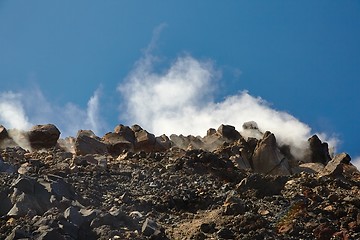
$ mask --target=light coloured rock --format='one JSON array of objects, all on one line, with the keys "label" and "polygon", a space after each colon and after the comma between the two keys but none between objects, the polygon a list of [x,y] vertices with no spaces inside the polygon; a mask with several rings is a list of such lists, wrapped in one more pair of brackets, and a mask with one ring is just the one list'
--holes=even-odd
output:
[{"label": "light coloured rock", "polygon": [[288,161],[280,151],[277,145],[275,135],[269,132],[266,132],[263,137],[263,139],[259,141],[256,147],[252,158],[253,170],[260,173],[276,175],[291,175],[290,169],[290,165],[289,167]]},{"label": "light coloured rock", "polygon": [[312,174],[316,174],[320,172],[324,169],[325,166],[321,163],[304,163],[299,165],[299,169],[297,169],[301,172],[306,172]]},{"label": "light coloured rock", "polygon": [[328,162],[323,170],[319,173],[321,177],[322,176],[328,176],[335,177],[342,176],[344,168],[344,165],[349,165],[351,160],[351,157],[346,153],[342,153],[337,155],[332,159],[332,160]]},{"label": "light coloured rock", "polygon": [[80,130],[77,135],[77,137],[75,143],[75,151],[76,155],[97,154],[105,154],[108,152],[107,147],[107,145],[101,141],[101,139],[96,136],[91,130]]}]

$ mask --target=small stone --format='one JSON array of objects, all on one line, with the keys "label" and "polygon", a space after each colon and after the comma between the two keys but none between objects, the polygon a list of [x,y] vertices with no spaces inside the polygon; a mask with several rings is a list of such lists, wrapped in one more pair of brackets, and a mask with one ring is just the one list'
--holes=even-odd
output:
[{"label": "small stone", "polygon": [[159,232],[158,227],[156,223],[156,222],[149,218],[146,218],[146,219],[142,226],[142,234],[146,236],[157,235]]},{"label": "small stone", "polygon": [[234,233],[229,229],[227,228],[224,228],[220,229],[217,233],[217,234],[220,238],[227,239],[234,239]]},{"label": "small stone", "polygon": [[330,194],[328,197],[329,201],[332,202],[337,202],[339,200],[339,196],[336,194]]},{"label": "small stone", "polygon": [[74,224],[79,227],[82,225],[85,220],[85,219],[80,212],[76,208],[71,206],[72,207],[68,207],[64,212],[64,218],[68,220]]},{"label": "small stone", "polygon": [[215,226],[216,228],[216,224],[213,222],[209,222],[211,223],[204,223],[200,225],[200,230],[205,233],[210,233],[210,234],[216,231]]}]

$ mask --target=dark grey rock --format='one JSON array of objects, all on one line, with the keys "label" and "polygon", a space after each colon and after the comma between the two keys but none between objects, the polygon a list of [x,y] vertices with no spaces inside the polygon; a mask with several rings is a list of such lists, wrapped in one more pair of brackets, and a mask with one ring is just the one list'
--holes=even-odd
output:
[{"label": "dark grey rock", "polygon": [[85,217],[80,213],[78,209],[72,206],[70,206],[64,211],[64,215],[65,219],[66,219],[75,225],[79,227],[84,223],[85,219]]},{"label": "dark grey rock", "polygon": [[211,223],[202,223],[200,226],[200,230],[205,233],[209,233],[210,234],[215,232],[216,230],[216,224],[213,222],[209,222]]},{"label": "dark grey rock", "polygon": [[24,239],[28,239],[30,237],[26,230],[24,229],[20,226],[16,226],[12,231],[10,235],[6,237],[6,239],[4,240],[11,240]]},{"label": "dark grey rock", "polygon": [[36,238],[38,240],[65,240],[65,237],[61,235],[57,229],[52,228],[48,228],[46,229],[42,229]]},{"label": "dark grey rock", "polygon": [[3,140],[7,139],[9,137],[8,133],[6,129],[3,125],[0,125],[0,142]]},{"label": "dark grey rock", "polygon": [[157,223],[153,220],[147,217],[142,226],[142,230],[141,230],[143,235],[146,236],[158,235],[160,232],[158,228],[158,227]]},{"label": "dark grey rock", "polygon": [[16,171],[16,167],[8,163],[4,162],[4,161],[0,155],[0,174],[1,172],[8,173],[15,173]]},{"label": "dark grey rock", "polygon": [[320,140],[317,135],[313,135],[312,137],[308,139],[309,144],[310,148],[310,154],[309,158],[311,158],[307,161],[314,162],[318,162],[323,164],[327,164],[327,162],[331,160],[330,154],[329,153],[328,144]]},{"label": "dark grey rock", "polygon": [[226,228],[224,228],[220,229],[217,233],[218,237],[222,239],[235,239],[234,234],[230,229]]},{"label": "dark grey rock", "polygon": [[12,187],[17,188],[18,190],[27,194],[33,194],[35,190],[35,186],[36,182],[34,179],[27,177],[23,176],[19,176],[12,185]]}]

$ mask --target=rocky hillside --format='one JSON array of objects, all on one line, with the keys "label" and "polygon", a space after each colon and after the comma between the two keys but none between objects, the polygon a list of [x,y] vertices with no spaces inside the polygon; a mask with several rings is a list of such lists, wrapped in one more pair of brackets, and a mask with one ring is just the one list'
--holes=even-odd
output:
[{"label": "rocky hillside", "polygon": [[243,130],[256,131],[258,138],[242,136],[233,126],[221,125],[217,130],[209,129],[207,135],[202,137],[175,135],[157,137],[137,125],[131,127],[119,125],[111,132],[99,137],[89,130],[80,130],[76,137],[60,138],[60,132],[55,125],[38,125],[25,132],[0,127],[0,239],[70,239],[240,239],[360,239],[360,173],[351,163],[351,157],[346,153],[330,156],[327,144],[322,142],[316,135],[309,138],[307,150],[300,157],[292,153],[291,146],[278,144],[275,135],[270,132],[261,133],[252,123],[246,123]]}]

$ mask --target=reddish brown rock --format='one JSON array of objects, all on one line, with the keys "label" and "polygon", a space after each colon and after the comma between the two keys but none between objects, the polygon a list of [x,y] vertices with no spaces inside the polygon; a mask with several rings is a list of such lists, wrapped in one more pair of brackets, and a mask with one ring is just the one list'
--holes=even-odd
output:
[{"label": "reddish brown rock", "polygon": [[218,135],[219,134],[225,138],[226,138],[233,141],[240,139],[241,137],[240,133],[236,130],[234,126],[229,125],[225,125],[221,124],[217,131]]},{"label": "reddish brown rock", "polygon": [[134,146],[133,142],[128,141],[124,136],[119,133],[110,133],[112,132],[105,134],[103,138],[102,139],[108,146],[108,150],[110,154],[114,155],[118,155],[124,151],[124,150],[129,151],[129,150],[133,150]]},{"label": "reddish brown rock", "polygon": [[342,176],[343,174],[344,169],[344,165],[349,165],[351,160],[351,158],[348,154],[344,153],[343,153],[336,155],[332,160],[328,162],[324,169],[320,173],[321,176],[328,176],[335,177]]},{"label": "reddish brown rock", "polygon": [[155,135],[146,131],[147,130],[140,130],[136,132],[135,133],[136,140],[135,147],[135,151],[140,151],[142,150],[148,152],[152,151],[154,149],[156,141]]},{"label": "reddish brown rock", "polygon": [[108,152],[106,144],[102,142],[100,138],[95,135],[91,130],[79,130],[77,136],[75,143],[75,151],[76,155],[97,154],[105,154]]},{"label": "reddish brown rock", "polygon": [[33,127],[32,128],[28,133],[28,139],[31,147],[34,149],[50,148],[56,146],[58,140],[60,135],[60,131],[59,130],[55,125],[51,124],[48,124],[44,125],[37,125]]},{"label": "reddish brown rock", "polygon": [[123,139],[133,144],[134,144],[136,140],[134,131],[129,127],[121,124],[120,124],[115,127],[114,132],[121,136],[122,138]]},{"label": "reddish brown rock", "polygon": [[156,151],[165,151],[171,148],[172,144],[169,138],[165,135],[160,135],[162,136],[156,137],[156,141],[154,149]]}]

